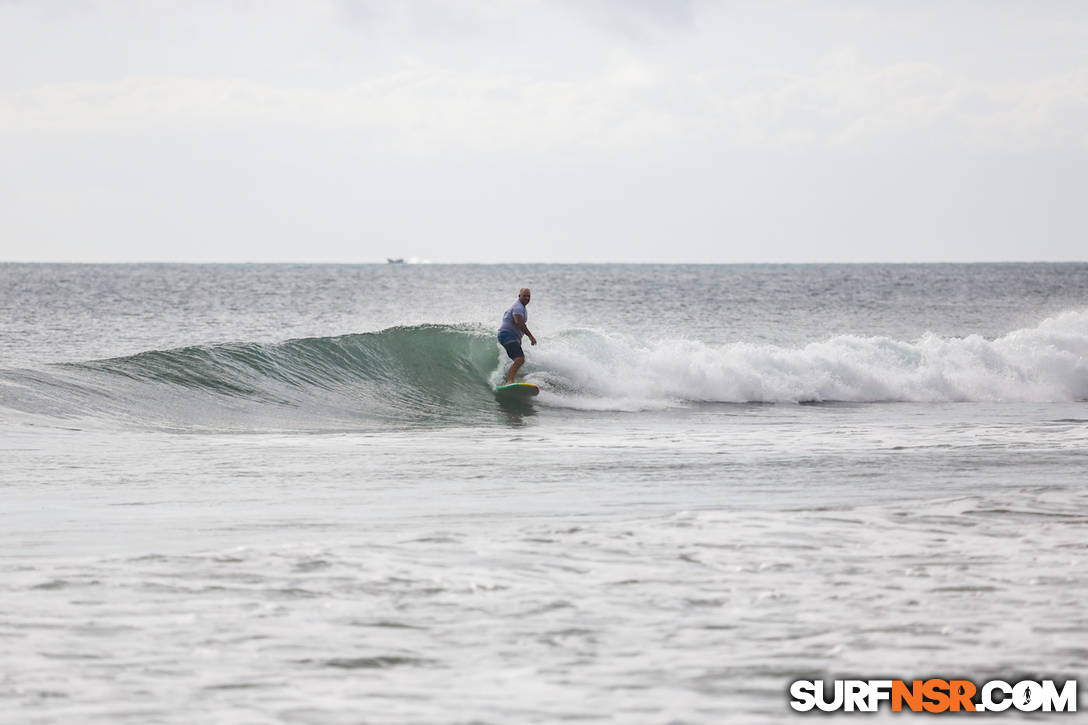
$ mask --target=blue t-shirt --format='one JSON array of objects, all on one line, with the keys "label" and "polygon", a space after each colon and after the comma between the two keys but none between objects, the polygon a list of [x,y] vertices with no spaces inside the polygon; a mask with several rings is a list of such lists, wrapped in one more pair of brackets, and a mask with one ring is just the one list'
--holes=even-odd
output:
[{"label": "blue t-shirt", "polygon": [[525,307],[520,301],[516,301],[504,314],[501,325],[498,330],[498,337],[500,341],[515,339],[520,342],[523,336],[522,331],[515,326],[514,314],[521,315],[523,323],[527,323],[528,315]]}]

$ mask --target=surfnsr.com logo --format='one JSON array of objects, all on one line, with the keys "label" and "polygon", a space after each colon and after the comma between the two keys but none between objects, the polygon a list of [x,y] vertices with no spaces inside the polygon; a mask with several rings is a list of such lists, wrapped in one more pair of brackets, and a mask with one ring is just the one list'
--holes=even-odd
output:
[{"label": "surfnsr.com logo", "polygon": [[1059,686],[1054,680],[1020,681],[1014,684],[1000,680],[992,680],[979,685],[967,680],[929,678],[925,680],[835,680],[831,683],[820,680],[797,680],[790,684],[790,705],[794,710],[804,712],[813,711],[875,712],[886,702],[894,713],[904,711],[934,713],[959,712],[1002,712],[1010,710],[1022,712],[1075,712],[1077,708],[1077,680],[1068,680]]}]

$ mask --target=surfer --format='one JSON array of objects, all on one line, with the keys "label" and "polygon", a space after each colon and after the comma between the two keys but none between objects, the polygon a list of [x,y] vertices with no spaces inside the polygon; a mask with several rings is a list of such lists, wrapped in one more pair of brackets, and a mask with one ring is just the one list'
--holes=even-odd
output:
[{"label": "surfer", "polygon": [[536,345],[537,341],[526,325],[527,317],[526,305],[530,302],[531,293],[529,288],[522,288],[519,292],[518,299],[504,314],[501,325],[498,330],[498,341],[505,349],[512,362],[503,384],[512,384],[518,371],[525,361],[524,354],[521,345],[521,339],[523,335],[527,335],[532,345]]}]

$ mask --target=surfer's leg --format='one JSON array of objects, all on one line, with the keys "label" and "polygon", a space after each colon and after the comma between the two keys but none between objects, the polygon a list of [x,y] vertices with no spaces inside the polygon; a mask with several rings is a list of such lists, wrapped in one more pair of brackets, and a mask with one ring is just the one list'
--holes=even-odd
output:
[{"label": "surfer's leg", "polygon": [[507,372],[506,378],[503,384],[513,384],[516,374],[526,359],[522,356],[514,359],[511,366]]},{"label": "surfer's leg", "polygon": [[504,384],[509,384],[514,382],[514,377],[521,366],[524,362],[524,355],[519,341],[515,340],[511,340],[501,343],[505,349],[508,356],[513,362],[507,373]]}]

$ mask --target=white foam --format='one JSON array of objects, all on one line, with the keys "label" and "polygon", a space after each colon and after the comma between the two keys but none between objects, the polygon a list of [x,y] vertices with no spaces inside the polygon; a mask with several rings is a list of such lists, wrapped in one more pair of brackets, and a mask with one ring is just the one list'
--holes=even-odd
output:
[{"label": "white foam", "polygon": [[1088,310],[1065,312],[1034,327],[1017,330],[991,341],[977,335],[947,339],[929,333],[914,341],[844,335],[794,348],[739,342],[717,346],[684,339],[644,341],[611,334],[576,329],[553,337],[533,351],[528,367],[530,377],[550,391],[540,402],[584,409],[647,409],[694,402],[797,402],[820,401],[870,402],[889,401],[939,402],[954,401],[1072,401],[1088,399]]}]

